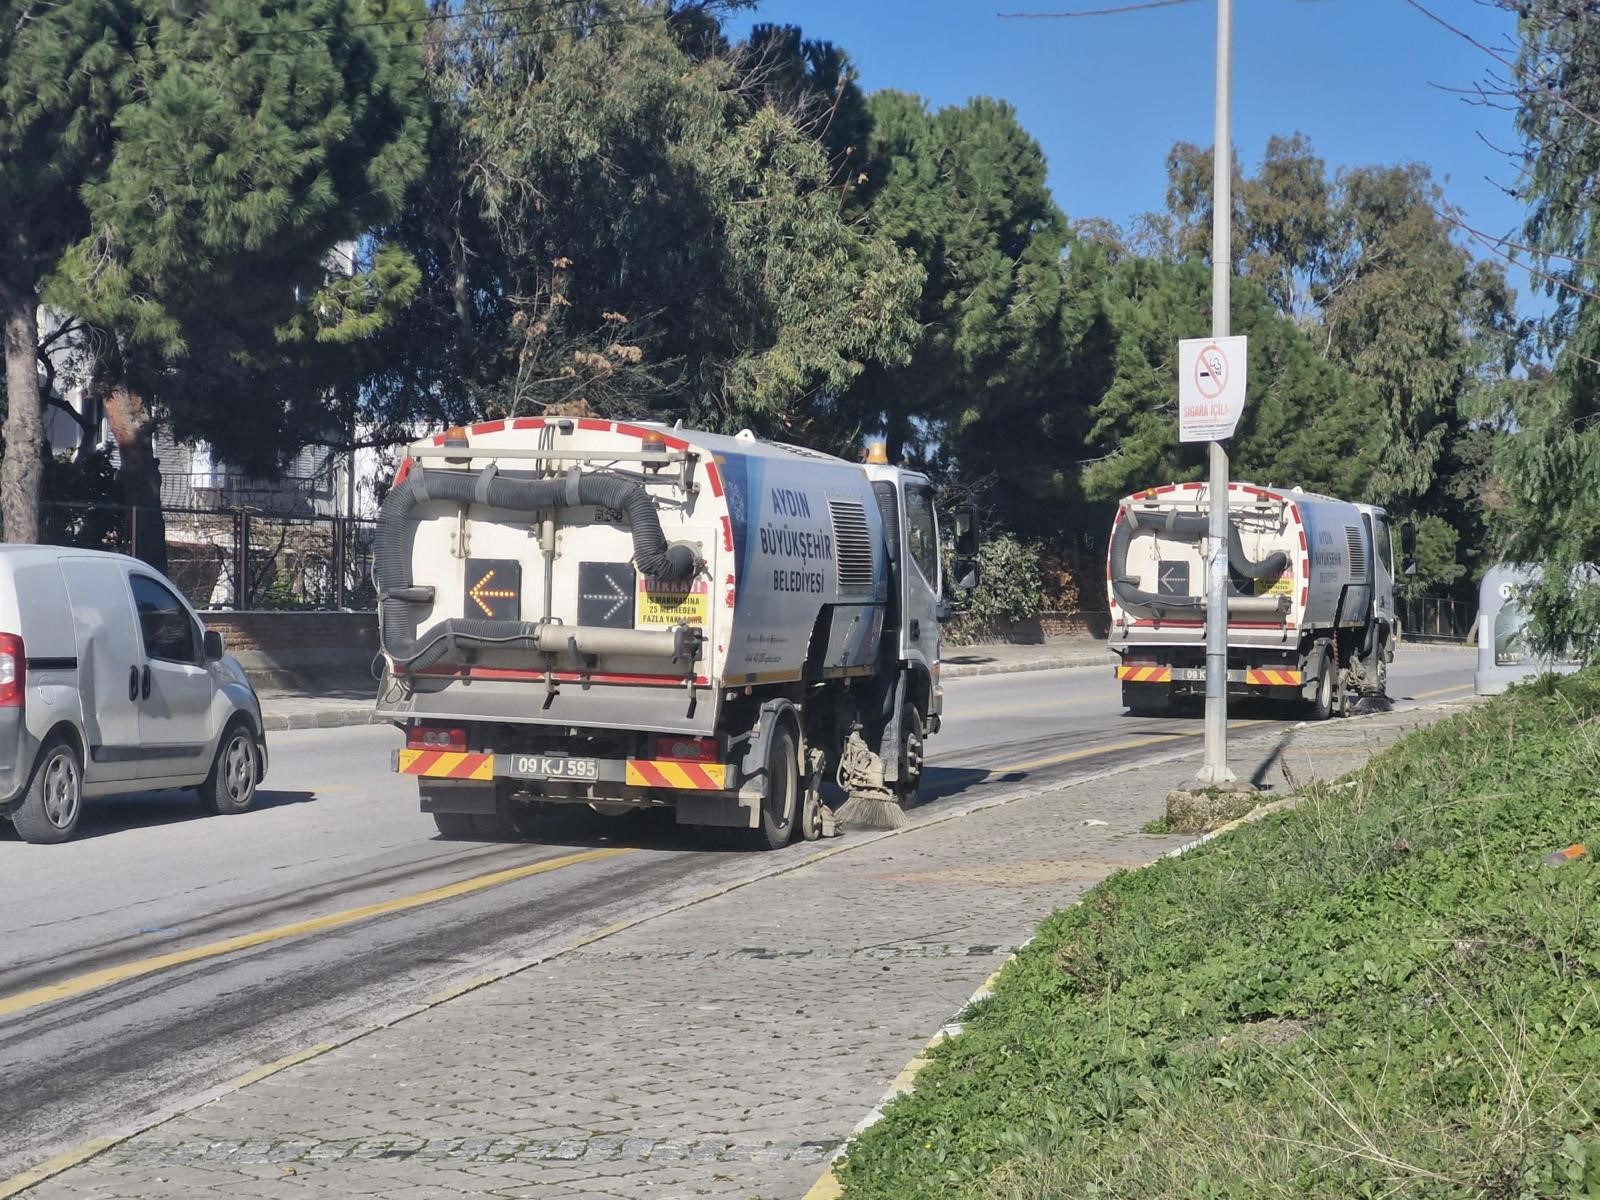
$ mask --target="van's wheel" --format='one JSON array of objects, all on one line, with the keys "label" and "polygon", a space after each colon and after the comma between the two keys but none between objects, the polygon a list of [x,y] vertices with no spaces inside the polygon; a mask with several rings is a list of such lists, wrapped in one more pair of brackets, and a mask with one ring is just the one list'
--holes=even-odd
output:
[{"label": "van's wheel", "polygon": [[899,774],[894,790],[902,805],[909,804],[915,800],[922,776],[924,763],[924,724],[922,715],[916,705],[908,701],[902,707],[900,729]]},{"label": "van's wheel", "polygon": [[774,727],[768,743],[765,765],[768,784],[762,804],[758,827],[749,831],[751,842],[756,849],[781,849],[792,841],[795,833],[801,800],[799,784],[799,770],[796,740],[790,726],[780,721]]},{"label": "van's wheel", "polygon": [[439,835],[448,840],[471,840],[477,837],[474,821],[471,814],[443,812],[436,812],[432,814]]},{"label": "van's wheel", "polygon": [[253,804],[259,773],[259,754],[255,738],[248,725],[240,720],[228,726],[221,740],[209,775],[199,789],[202,799],[211,810],[220,815],[232,815],[248,811]]},{"label": "van's wheel", "polygon": [[82,765],[76,750],[66,741],[52,740],[42,749],[21,805],[12,812],[12,822],[19,835],[28,843],[49,844],[64,842],[72,837],[78,825],[82,809]]}]

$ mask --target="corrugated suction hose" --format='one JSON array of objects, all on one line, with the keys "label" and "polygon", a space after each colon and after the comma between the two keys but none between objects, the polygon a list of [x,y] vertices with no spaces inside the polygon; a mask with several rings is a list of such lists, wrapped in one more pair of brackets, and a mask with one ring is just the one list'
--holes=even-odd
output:
[{"label": "corrugated suction hose", "polygon": [[[665,581],[690,580],[699,566],[691,546],[667,544],[654,503],[639,482],[616,474],[574,471],[559,479],[528,480],[503,477],[492,466],[480,472],[415,470],[388,493],[382,506],[373,569],[379,592],[380,645],[397,665],[415,673],[448,658],[459,659],[462,648],[511,647],[546,650],[573,645],[582,653],[588,640],[581,629],[518,621],[448,618],[417,634],[418,608],[433,601],[433,589],[414,586],[406,527],[413,508],[434,499],[522,512],[598,506],[620,511],[626,516],[634,546],[633,562],[644,576]],[[627,647],[643,654],[669,654],[675,660],[693,657],[699,646],[699,630],[684,627],[660,631],[608,631],[636,635]],[[611,652],[626,652],[613,637],[605,645]]]},{"label": "corrugated suction hose", "polygon": [[[1176,540],[1197,542],[1210,535],[1209,516],[1202,513],[1184,513],[1173,510],[1157,513],[1124,508],[1114,529],[1109,556],[1111,586],[1120,606],[1133,611],[1152,612],[1203,610],[1206,606],[1205,596],[1177,596],[1148,592],[1138,588],[1127,575],[1126,558],[1133,535],[1140,530],[1156,530]],[[1289,561],[1286,552],[1274,551],[1259,562],[1252,561],[1244,552],[1237,522],[1230,518],[1228,525],[1228,558],[1230,570],[1252,579],[1270,578],[1282,573]]]}]

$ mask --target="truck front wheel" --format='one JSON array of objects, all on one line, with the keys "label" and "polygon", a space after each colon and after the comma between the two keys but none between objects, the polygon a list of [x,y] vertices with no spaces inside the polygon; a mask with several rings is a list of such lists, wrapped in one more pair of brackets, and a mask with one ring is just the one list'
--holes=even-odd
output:
[{"label": "truck front wheel", "polygon": [[752,844],[758,849],[780,849],[789,844],[795,833],[800,798],[798,756],[795,736],[788,724],[780,720],[774,724],[768,744],[765,764],[767,779],[766,793],[762,802],[758,827],[750,831]]},{"label": "truck front wheel", "polygon": [[909,804],[915,800],[920,784],[924,762],[924,725],[922,716],[916,705],[908,701],[902,708],[900,731],[901,742],[900,751],[899,774],[895,789],[898,798],[902,804]]}]

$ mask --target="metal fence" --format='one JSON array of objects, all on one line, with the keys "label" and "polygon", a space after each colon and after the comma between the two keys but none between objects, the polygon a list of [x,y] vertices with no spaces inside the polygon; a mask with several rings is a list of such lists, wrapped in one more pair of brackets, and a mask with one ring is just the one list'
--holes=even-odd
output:
[{"label": "metal fence", "polygon": [[373,608],[376,600],[371,575],[375,523],[364,519],[315,515],[282,515],[245,507],[172,507],[157,512],[116,504],[57,501],[44,504],[42,539],[53,544],[117,551],[139,557],[164,524],[167,572],[198,609],[324,609]]},{"label": "metal fence", "polygon": [[1407,639],[1465,642],[1472,638],[1477,616],[1476,605],[1467,601],[1444,597],[1424,596],[1400,600],[1399,607],[1403,634]]}]

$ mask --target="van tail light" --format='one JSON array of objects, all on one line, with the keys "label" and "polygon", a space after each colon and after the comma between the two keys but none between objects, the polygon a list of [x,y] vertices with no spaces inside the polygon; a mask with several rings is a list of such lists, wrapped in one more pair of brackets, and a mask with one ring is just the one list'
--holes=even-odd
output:
[{"label": "van tail light", "polygon": [[13,634],[0,634],[0,708],[22,707],[26,683],[26,659],[22,638]]},{"label": "van tail light", "polygon": [[715,762],[719,759],[716,739],[707,737],[658,736],[655,743],[655,758],[688,762]]},{"label": "van tail light", "polygon": [[467,730],[461,727],[448,727],[433,725],[413,724],[407,728],[407,748],[418,750],[440,750],[460,752],[467,752]]}]

